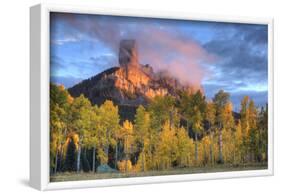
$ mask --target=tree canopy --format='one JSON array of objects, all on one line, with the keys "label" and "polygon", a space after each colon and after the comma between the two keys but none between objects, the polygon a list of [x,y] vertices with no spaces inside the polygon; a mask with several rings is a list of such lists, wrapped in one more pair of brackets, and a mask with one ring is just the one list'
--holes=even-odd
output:
[{"label": "tree canopy", "polygon": [[219,164],[226,163],[233,165],[267,161],[267,130],[268,110],[267,106],[259,108],[255,105],[254,101],[247,96],[242,99],[239,116],[234,117],[233,106],[230,100],[230,94],[222,90],[218,91],[212,100],[207,100],[201,91],[181,93],[178,98],[170,96],[157,96],[147,105],[141,105],[136,108],[136,113],[133,120],[121,120],[119,113],[119,106],[108,99],[99,106],[91,103],[87,98],[82,95],[76,98],[72,98],[64,87],[50,84],[50,173],[56,173],[60,171],[94,171],[99,166],[118,170],[122,172],[135,171],[162,170],[173,168],[177,168]]}]

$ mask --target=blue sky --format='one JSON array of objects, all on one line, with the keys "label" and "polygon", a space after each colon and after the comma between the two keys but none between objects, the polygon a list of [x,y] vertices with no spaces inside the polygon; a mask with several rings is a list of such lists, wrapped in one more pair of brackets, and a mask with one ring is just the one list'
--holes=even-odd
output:
[{"label": "blue sky", "polygon": [[141,64],[150,64],[155,71],[166,70],[185,84],[202,85],[206,96],[211,99],[218,90],[222,89],[230,93],[235,110],[239,110],[239,105],[243,96],[248,95],[260,106],[267,102],[268,64],[267,52],[268,48],[267,25],[260,25],[225,23],[159,19],[123,17],[79,14],[51,13],[51,57],[51,81],[60,84],[70,87],[85,79],[93,76],[108,68],[118,65],[118,47],[121,39],[136,39],[139,52],[139,60]]}]

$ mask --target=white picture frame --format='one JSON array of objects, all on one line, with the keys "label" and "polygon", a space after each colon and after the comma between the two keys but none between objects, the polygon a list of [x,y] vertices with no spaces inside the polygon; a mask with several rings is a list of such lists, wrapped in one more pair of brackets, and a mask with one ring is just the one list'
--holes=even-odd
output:
[{"label": "white picture frame", "polygon": [[[157,11],[131,10],[114,9],[106,10],[101,8],[91,7],[83,7],[63,5],[40,4],[30,8],[30,86],[31,90],[30,109],[30,162],[30,185],[39,190],[46,190],[93,187],[100,187],[122,185],[142,184],[159,183],[198,180],[219,179],[245,177],[264,176],[273,175],[274,170],[273,165],[273,109],[273,18],[252,18],[220,16],[214,16],[184,13],[162,12]],[[260,170],[208,173],[196,174],[157,176],[126,178],[80,181],[60,182],[49,182],[49,171],[49,81],[50,77],[49,62],[49,48],[50,40],[49,36],[50,12],[58,12],[81,13],[126,16],[178,19],[205,21],[230,22],[253,24],[264,24],[268,25],[268,105],[269,109],[268,122],[268,169]]]}]

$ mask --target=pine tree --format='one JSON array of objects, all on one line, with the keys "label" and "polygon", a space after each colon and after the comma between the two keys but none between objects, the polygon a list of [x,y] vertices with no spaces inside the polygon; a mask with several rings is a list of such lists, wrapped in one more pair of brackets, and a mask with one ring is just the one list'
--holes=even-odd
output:
[{"label": "pine tree", "polygon": [[266,108],[262,107],[258,115],[258,123],[257,123],[259,134],[259,146],[258,144],[259,153],[258,160],[261,161],[267,161],[267,157],[268,133],[268,105],[266,105]]}]

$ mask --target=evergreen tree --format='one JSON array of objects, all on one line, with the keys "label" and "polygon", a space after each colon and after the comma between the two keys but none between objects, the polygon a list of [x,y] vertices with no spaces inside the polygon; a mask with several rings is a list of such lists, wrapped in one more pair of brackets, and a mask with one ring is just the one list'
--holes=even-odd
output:
[{"label": "evergreen tree", "polygon": [[258,115],[258,121],[257,126],[258,124],[259,137],[259,141],[258,145],[259,153],[258,160],[261,161],[267,161],[267,157],[268,139],[268,105],[266,105],[266,108],[262,107]]},{"label": "evergreen tree", "polygon": [[257,108],[256,108],[253,100],[250,100],[248,109],[249,115],[249,144],[250,160],[252,161],[257,159],[258,158],[259,150],[258,151],[259,132],[257,128]]},{"label": "evergreen tree", "polygon": [[183,114],[187,122],[187,129],[188,131],[190,126],[194,135],[195,151],[195,162],[197,162],[198,158],[198,147],[197,143],[198,139],[198,135],[201,135],[203,131],[203,119],[205,114],[206,108],[206,103],[205,98],[202,94],[199,90],[194,94],[184,94],[182,95],[180,104],[182,114]]}]

